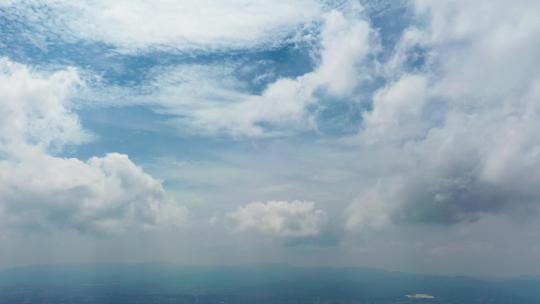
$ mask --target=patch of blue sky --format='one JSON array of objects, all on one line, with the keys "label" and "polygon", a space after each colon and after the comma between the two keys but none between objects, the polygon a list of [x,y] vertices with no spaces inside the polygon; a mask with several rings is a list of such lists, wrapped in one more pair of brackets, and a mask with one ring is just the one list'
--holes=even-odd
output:
[{"label": "patch of blue sky", "polygon": [[230,76],[248,85],[246,93],[258,94],[270,83],[281,77],[295,77],[310,71],[313,67],[313,61],[309,53],[310,49],[306,46],[293,43],[289,43],[271,48],[250,49],[222,51],[205,51],[184,53],[176,51],[158,51],[130,54],[117,54],[113,52],[105,58],[96,58],[102,64],[92,66],[95,73],[101,76],[105,84],[125,86],[139,85],[152,80],[151,76],[156,76],[151,72],[157,69],[185,65],[195,65],[216,66],[228,64],[235,66]]},{"label": "patch of blue sky", "polygon": [[322,135],[333,136],[337,136],[350,135],[358,132],[363,112],[365,107],[361,104],[340,100],[333,100],[329,101],[324,101],[318,104],[316,110],[317,132]]},{"label": "patch of blue sky", "polygon": [[248,93],[253,94],[259,94],[266,88],[268,84],[285,77],[294,78],[309,72],[313,70],[316,65],[311,55],[311,47],[306,44],[290,43],[277,48],[255,52],[248,52],[241,54],[238,58],[240,65],[235,71],[233,76],[239,80],[244,82],[249,83]]},{"label": "patch of blue sky", "polygon": [[416,73],[421,72],[428,67],[429,61],[429,50],[419,45],[416,45],[411,48],[407,50],[404,64],[403,69],[410,73]]},{"label": "patch of blue sky", "polygon": [[374,1],[372,0],[366,0],[362,1],[365,8],[365,12],[372,27],[378,31],[382,48],[379,54],[381,60],[387,59],[392,54],[397,43],[401,37],[403,31],[416,22],[415,21],[412,12],[413,9],[409,1],[405,0],[389,0],[391,1],[381,0]]},{"label": "patch of blue sky", "polygon": [[212,151],[221,151],[233,145],[244,145],[239,142],[231,142],[218,138],[187,136],[179,136],[183,134],[167,123],[173,116],[156,113],[147,107],[141,106],[128,106],[130,107],[92,108],[85,108],[80,110],[81,123],[96,135],[96,139],[80,146],[75,150],[67,150],[63,156],[74,156],[81,159],[87,159],[95,155],[103,155],[110,152],[117,152],[126,154],[135,160],[144,161],[150,157],[155,158],[175,156],[179,160],[183,161],[202,160],[214,160],[218,156]]}]

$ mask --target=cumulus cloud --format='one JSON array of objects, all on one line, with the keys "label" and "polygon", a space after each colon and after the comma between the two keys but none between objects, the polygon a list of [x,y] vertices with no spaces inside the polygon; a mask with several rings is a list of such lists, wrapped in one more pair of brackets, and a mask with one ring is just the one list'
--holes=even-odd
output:
[{"label": "cumulus cloud", "polygon": [[69,98],[77,86],[83,85],[76,70],[71,68],[46,75],[40,75],[21,65],[4,58],[0,58],[0,114],[2,118],[0,122],[0,150],[16,152],[11,150],[23,146],[35,146],[45,150],[50,149],[58,149],[68,144],[79,144],[89,139],[89,135],[82,129],[78,117],[70,111]]},{"label": "cumulus cloud", "polygon": [[[376,187],[362,195],[352,204],[348,222],[350,227],[381,226],[385,223],[411,222],[448,224],[473,221],[487,213],[520,214],[538,210],[540,192],[535,185],[540,181],[538,152],[540,145],[539,129],[536,123],[540,118],[538,92],[540,73],[532,67],[540,64],[537,54],[540,50],[540,22],[532,12],[540,8],[537,2],[526,1],[514,6],[502,1],[488,2],[480,1],[473,3],[458,1],[416,1],[418,18],[427,18],[426,27],[407,29],[397,50],[400,54],[389,62],[394,70],[398,64],[398,76],[374,94],[373,109],[363,114],[363,125],[359,135],[360,145],[366,154],[384,152],[384,156],[392,155],[380,169],[381,174],[376,180]],[[430,58],[427,66],[413,74],[405,72],[404,59],[394,60],[419,44],[426,49]]]},{"label": "cumulus cloud", "polygon": [[25,66],[1,58],[0,63],[0,111],[2,118],[0,125],[0,218],[2,228],[42,228],[46,227],[69,228],[86,232],[90,231],[120,233],[130,228],[140,227],[148,228],[167,221],[180,223],[186,217],[186,210],[170,201],[160,183],[130,161],[126,155],[112,153],[102,157],[93,157],[85,162],[72,158],[55,157],[66,145],[79,144],[89,137],[79,123],[77,115],[70,110],[69,98],[72,90],[81,83],[77,70],[71,69],[48,73],[33,71]]},{"label": "cumulus cloud", "polygon": [[72,228],[84,232],[121,233],[131,228],[150,228],[170,220],[180,223],[185,220],[186,212],[184,208],[178,207],[171,220],[168,208],[175,205],[167,201],[166,194],[160,183],[147,174],[139,167],[132,163],[126,155],[112,153],[102,157],[94,157],[85,162],[73,158],[67,159],[36,153],[18,162],[10,161],[0,161],[0,192],[2,225],[20,228]]},{"label": "cumulus cloud", "polygon": [[290,202],[284,201],[270,201],[265,203],[261,202],[254,202],[238,208],[237,210],[228,214],[229,218],[235,221],[236,225],[236,231],[253,231],[278,237],[309,237],[318,235],[326,221],[326,215],[324,211],[320,209],[316,209],[314,202],[302,201],[294,201]]}]

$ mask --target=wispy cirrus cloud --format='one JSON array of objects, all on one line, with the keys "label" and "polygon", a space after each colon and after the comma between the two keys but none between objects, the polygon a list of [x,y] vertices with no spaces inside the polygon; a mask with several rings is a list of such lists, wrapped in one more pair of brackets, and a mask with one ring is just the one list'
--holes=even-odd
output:
[{"label": "wispy cirrus cloud", "polygon": [[238,49],[271,46],[282,43],[285,39],[294,39],[295,34],[309,23],[317,22],[324,8],[321,2],[312,0],[291,1],[252,1],[238,0],[225,2],[208,0],[200,1],[185,0],[181,1],[160,0],[156,1],[56,1],[25,1],[21,2],[3,1],[0,5],[8,17],[28,22],[31,26],[52,38],[58,38],[68,41],[78,40],[99,42],[111,45],[123,52],[134,52],[160,49],[185,52],[205,50],[214,51],[226,49]]},{"label": "wispy cirrus cloud", "polygon": [[327,99],[350,99],[362,83],[372,80],[373,60],[369,57],[376,53],[378,45],[376,35],[363,14],[361,5],[352,2],[344,10],[332,10],[321,16],[320,33],[315,37],[318,42],[309,50],[313,52],[314,69],[294,77],[275,76],[275,80],[267,82],[261,92],[254,94],[250,89],[251,84],[235,75],[239,68],[239,62],[221,62],[217,64],[181,64],[164,68],[160,67],[150,71],[151,80],[141,86],[133,88],[112,87],[104,86],[93,99],[109,101],[113,104],[145,104],[160,113],[172,115],[171,124],[185,130],[204,135],[229,135],[235,137],[265,137],[279,135],[288,135],[304,131],[317,130],[316,111],[309,108],[317,108],[321,101]]}]

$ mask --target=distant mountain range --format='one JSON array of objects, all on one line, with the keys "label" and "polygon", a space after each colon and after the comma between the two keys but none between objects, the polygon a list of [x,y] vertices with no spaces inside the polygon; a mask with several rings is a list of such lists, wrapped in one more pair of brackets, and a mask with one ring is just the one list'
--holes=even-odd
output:
[{"label": "distant mountain range", "polygon": [[279,265],[265,265],[234,267],[194,267],[169,264],[78,264],[74,265],[42,265],[0,270],[0,304],[31,303],[115,303],[269,303],[458,303],[462,304],[477,303],[540,303],[540,277],[524,277],[501,280],[484,280],[469,277],[422,275],[363,268],[307,268]]}]

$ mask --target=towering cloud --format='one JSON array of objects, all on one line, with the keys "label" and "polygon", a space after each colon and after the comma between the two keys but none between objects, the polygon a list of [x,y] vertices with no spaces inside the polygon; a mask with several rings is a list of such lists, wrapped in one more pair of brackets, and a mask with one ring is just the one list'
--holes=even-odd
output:
[{"label": "towering cloud", "polygon": [[[394,222],[451,223],[474,221],[484,214],[499,213],[511,214],[537,212],[540,205],[540,192],[536,186],[540,181],[538,150],[540,146],[539,127],[536,122],[540,119],[539,104],[540,72],[532,67],[540,64],[537,54],[540,50],[540,22],[531,12],[539,8],[538,4],[526,1],[517,5],[510,5],[504,1],[467,3],[458,1],[416,1],[417,16],[428,20],[425,27],[407,29],[399,44],[392,65],[401,61],[398,77],[375,93],[372,110],[364,113],[363,126],[359,134],[361,145],[365,151],[385,151],[394,155],[372,189],[361,195],[351,207],[349,226],[358,228]],[[426,49],[425,65],[415,73],[406,72],[404,54],[414,54],[413,48]]]}]

